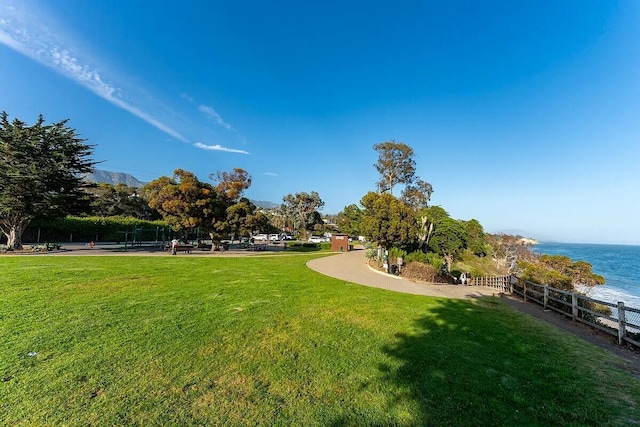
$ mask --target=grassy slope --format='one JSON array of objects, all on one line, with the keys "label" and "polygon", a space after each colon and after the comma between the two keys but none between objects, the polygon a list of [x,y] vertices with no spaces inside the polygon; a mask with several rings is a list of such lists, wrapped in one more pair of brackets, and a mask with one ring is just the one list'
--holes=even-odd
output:
[{"label": "grassy slope", "polygon": [[461,255],[461,259],[453,263],[453,269],[462,272],[471,272],[472,276],[498,276],[508,274],[504,271],[502,271],[496,267],[490,256],[480,258],[475,256],[471,251],[465,250]]},{"label": "grassy slope", "polygon": [[497,300],[458,301],[405,295],[343,283],[308,270],[304,263],[311,255],[289,257],[227,258],[153,257],[0,257],[2,270],[0,320],[0,419],[7,424],[133,424],[156,425],[178,424],[381,425],[624,425],[630,420],[640,420],[640,381],[621,369],[619,359],[551,327],[511,311]]}]

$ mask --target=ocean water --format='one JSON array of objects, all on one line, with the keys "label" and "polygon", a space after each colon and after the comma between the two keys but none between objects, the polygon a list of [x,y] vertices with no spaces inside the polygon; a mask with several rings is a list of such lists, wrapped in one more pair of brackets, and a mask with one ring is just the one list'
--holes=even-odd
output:
[{"label": "ocean water", "polygon": [[582,260],[590,263],[594,273],[604,276],[607,284],[592,288],[588,293],[592,298],[613,303],[623,301],[625,305],[640,308],[640,246],[626,245],[582,244],[566,243],[539,243],[531,248],[536,253],[554,255],[566,255],[574,261]]}]

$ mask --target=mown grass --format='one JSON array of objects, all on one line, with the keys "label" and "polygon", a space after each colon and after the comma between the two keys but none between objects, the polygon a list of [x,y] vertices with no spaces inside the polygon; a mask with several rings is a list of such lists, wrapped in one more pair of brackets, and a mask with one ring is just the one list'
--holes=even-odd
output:
[{"label": "mown grass", "polygon": [[2,257],[0,329],[0,420],[7,425],[398,425],[471,426],[626,425],[640,420],[640,380],[624,370],[621,360],[552,327],[510,310],[497,299],[463,301],[405,295],[346,283],[314,273],[304,265],[313,255],[235,258],[225,257]]}]

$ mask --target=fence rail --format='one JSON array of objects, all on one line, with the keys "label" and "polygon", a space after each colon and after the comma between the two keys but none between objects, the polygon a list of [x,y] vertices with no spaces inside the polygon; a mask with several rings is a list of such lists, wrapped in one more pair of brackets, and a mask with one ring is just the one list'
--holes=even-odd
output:
[{"label": "fence rail", "polygon": [[511,292],[510,285],[511,287],[511,276],[486,276],[482,277],[474,277],[470,279],[468,284],[471,286],[483,286],[498,289],[505,292]]},{"label": "fence rail", "polygon": [[504,292],[519,295],[526,301],[530,301],[542,305],[545,309],[552,310],[570,318],[575,321],[583,323],[618,338],[619,345],[628,343],[640,348],[640,308],[628,307],[622,301],[616,304],[591,298],[582,294],[535,283],[511,276],[494,276],[492,277],[475,277],[469,280],[468,285],[473,286],[483,286],[498,289]]},{"label": "fence rail", "polygon": [[512,293],[522,296],[525,301],[531,301],[541,305],[546,309],[552,310],[611,335],[617,338],[620,345],[627,343],[640,347],[640,308],[628,307],[621,301],[616,304],[591,298],[585,295],[531,282],[518,278],[513,281]]}]

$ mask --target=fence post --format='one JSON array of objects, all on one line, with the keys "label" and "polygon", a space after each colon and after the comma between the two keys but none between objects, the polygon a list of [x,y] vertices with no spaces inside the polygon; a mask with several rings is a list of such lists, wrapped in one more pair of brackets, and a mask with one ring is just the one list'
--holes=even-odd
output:
[{"label": "fence post", "polygon": [[524,300],[526,303],[527,299],[527,281],[525,280],[523,284],[523,294]]},{"label": "fence post", "polygon": [[545,311],[547,308],[549,292],[547,283],[544,285],[543,302],[543,307]]},{"label": "fence post", "polygon": [[510,278],[509,283],[509,291],[512,295],[513,293],[513,287],[516,282],[516,278],[515,275],[510,275],[509,278]]},{"label": "fence post", "polygon": [[577,293],[573,292],[575,293],[570,294],[572,295],[572,320],[575,321],[578,317],[578,306],[577,302],[578,300]]},{"label": "fence post", "polygon": [[626,324],[625,313],[624,302],[619,302],[617,307],[618,311],[618,342],[621,346],[624,342],[624,338],[626,334]]}]

